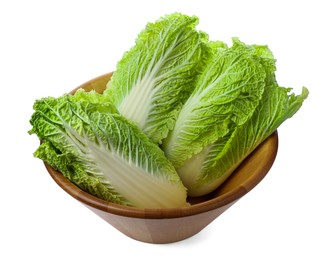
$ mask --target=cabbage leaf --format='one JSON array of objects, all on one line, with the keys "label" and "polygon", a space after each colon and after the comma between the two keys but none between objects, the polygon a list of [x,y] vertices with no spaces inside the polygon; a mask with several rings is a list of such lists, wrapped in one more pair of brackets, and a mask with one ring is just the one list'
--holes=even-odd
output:
[{"label": "cabbage leaf", "polygon": [[274,62],[269,49],[264,47],[252,46],[247,45],[234,38],[232,48],[220,48],[212,52],[212,57],[208,62],[202,73],[197,79],[196,86],[194,90],[182,108],[177,119],[174,129],[170,131],[168,137],[164,139],[162,147],[166,155],[176,168],[180,168],[185,161],[201,151],[205,147],[215,142],[229,133],[237,126],[244,124],[252,115],[259,103],[266,85],[268,78],[275,69]]},{"label": "cabbage leaf", "polygon": [[161,149],[155,144],[137,127],[119,114],[115,106],[108,102],[100,102],[101,96],[95,93],[89,95],[85,92],[81,91],[75,95],[56,98],[44,98],[35,102],[34,107],[35,111],[30,120],[33,127],[29,134],[37,134],[42,143],[36,151],[34,155],[47,163],[60,172],[71,181],[82,189],[100,198],[119,204],[145,208],[165,208],[186,206],[186,190],[172,165],[167,159]]},{"label": "cabbage leaf", "polygon": [[202,32],[198,32],[195,28],[198,23],[198,18],[194,16],[189,16],[177,13],[174,13],[169,15],[162,17],[153,23],[148,23],[145,29],[141,31],[137,38],[133,47],[123,55],[122,59],[118,62],[117,67],[104,93],[117,107],[121,114],[125,117],[133,121],[145,132],[148,137],[156,143],[161,143],[161,140],[167,136],[169,130],[173,128],[176,118],[181,107],[190,94],[194,87],[193,83],[205,57],[206,52],[204,43],[208,41],[208,36]]},{"label": "cabbage leaf", "polygon": [[237,127],[228,135],[203,149],[200,153],[195,155],[185,162],[178,172],[184,183],[188,188],[188,194],[191,196],[198,196],[206,194],[212,191],[222,184],[245,158],[261,143],[268,137],[285,121],[293,116],[300,108],[303,102],[308,96],[308,91],[304,86],[301,94],[297,95],[290,93],[291,89],[278,86],[275,82],[266,88],[260,103],[253,115],[246,123],[239,127]]}]

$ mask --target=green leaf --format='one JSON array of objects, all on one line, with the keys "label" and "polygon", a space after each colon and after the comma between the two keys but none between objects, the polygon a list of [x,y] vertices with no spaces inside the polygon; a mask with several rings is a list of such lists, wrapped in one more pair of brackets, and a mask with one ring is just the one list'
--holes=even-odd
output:
[{"label": "green leaf", "polygon": [[64,96],[59,98],[46,98],[36,101],[34,107],[35,111],[30,121],[33,127],[30,133],[35,133],[44,142],[35,153],[36,156],[62,172],[65,176],[82,189],[100,198],[116,203],[145,208],[161,208],[186,206],[186,190],[172,165],[164,155],[163,151],[155,144],[139,129],[119,114],[114,106],[110,103],[92,103],[81,98],[77,100],[77,96]]},{"label": "green leaf", "polygon": [[162,147],[166,155],[176,168],[180,168],[184,163],[188,159],[202,151],[204,147],[210,145],[231,132],[234,128],[243,124],[250,118],[258,105],[261,98],[267,81],[275,69],[274,62],[268,49],[264,47],[246,45],[234,37],[232,48],[218,48],[214,51],[206,66],[197,80],[195,88],[191,95],[182,108],[177,120],[174,128],[163,142]]},{"label": "green leaf", "polygon": [[301,95],[290,94],[291,89],[280,87],[276,84],[272,84],[267,86],[262,98],[260,104],[251,118],[244,124],[236,128],[228,135],[207,147],[200,153],[196,155],[186,162],[178,171],[182,179],[187,179],[187,182],[184,182],[188,189],[188,194],[192,196],[198,196],[206,194],[212,191],[223,183],[243,160],[262,142],[269,136],[285,121],[293,116],[300,108],[303,102],[307,97],[309,93],[307,89],[303,88]]},{"label": "green leaf", "polygon": [[156,143],[161,143],[161,140],[167,136],[168,132],[174,126],[179,110],[190,94],[194,87],[194,81],[202,63],[201,59],[205,57],[206,53],[204,42],[208,41],[206,33],[196,31],[195,27],[198,23],[198,18],[192,15],[192,17],[176,13],[162,17],[154,23],[148,23],[145,29],[139,34],[134,46],[126,53],[118,63],[112,78],[107,84],[107,88],[104,92],[117,107],[121,114],[127,118],[133,121]]}]

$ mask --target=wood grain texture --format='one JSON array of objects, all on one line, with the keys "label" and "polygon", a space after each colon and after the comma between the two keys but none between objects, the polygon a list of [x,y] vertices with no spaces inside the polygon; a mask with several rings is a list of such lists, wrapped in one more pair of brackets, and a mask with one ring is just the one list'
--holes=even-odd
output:
[{"label": "wood grain texture", "polygon": [[[278,134],[275,132],[268,138],[251,153],[225,182],[225,183],[212,193],[198,198],[189,198],[191,206],[183,208],[161,209],[147,209],[130,207],[119,205],[102,200],[91,195],[78,188],[61,174],[50,166],[45,164],[47,170],[56,183],[65,191],[125,235],[137,240],[150,243],[169,243],[179,241],[190,237],[198,233],[219,216],[242,197],[254,188],[266,175],[270,169],[276,157],[278,146]],[[85,83],[71,92],[72,94],[79,88],[83,88],[87,91],[94,89],[101,94],[112,74],[108,73]]]}]

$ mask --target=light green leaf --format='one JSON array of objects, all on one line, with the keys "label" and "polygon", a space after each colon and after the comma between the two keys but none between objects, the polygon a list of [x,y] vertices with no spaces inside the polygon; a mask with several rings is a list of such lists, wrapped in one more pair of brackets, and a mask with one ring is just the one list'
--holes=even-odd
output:
[{"label": "light green leaf", "polygon": [[196,86],[191,95],[182,108],[177,120],[174,128],[163,142],[162,147],[166,155],[172,162],[176,168],[180,168],[186,160],[199,153],[202,149],[228,134],[237,126],[244,124],[252,115],[259,103],[267,81],[269,77],[275,69],[273,60],[269,51],[265,52],[266,48],[255,46],[249,46],[234,38],[232,48],[219,48],[212,55],[202,73],[197,79]]},{"label": "light green leaf", "polygon": [[182,179],[188,181],[183,183],[187,186],[189,195],[194,196],[198,196],[206,194],[212,191],[223,183],[243,160],[262,142],[269,136],[285,121],[293,116],[300,108],[303,102],[307,98],[309,91],[304,87],[300,95],[290,94],[291,89],[280,87],[276,84],[272,84],[266,88],[260,103],[260,104],[251,118],[244,124],[237,128],[227,136],[210,145],[200,153],[196,155],[186,162],[178,171]]},{"label": "light green leaf", "polygon": [[160,143],[163,138],[167,136],[168,131],[173,128],[178,113],[181,107],[188,97],[194,87],[194,81],[202,63],[201,58],[205,58],[206,53],[204,42],[208,42],[206,33],[196,31],[195,27],[198,23],[198,18],[184,15],[176,13],[162,17],[154,23],[148,23],[145,29],[139,34],[134,46],[128,51],[118,63],[112,78],[108,83],[107,88],[104,92],[117,107],[121,114],[127,118],[133,121],[156,143]]},{"label": "light green leaf", "polygon": [[33,127],[30,133],[36,133],[44,142],[35,153],[35,155],[63,173],[67,178],[86,191],[100,198],[121,204],[145,208],[161,208],[186,206],[186,190],[172,165],[166,158],[160,148],[155,144],[138,128],[120,115],[111,103],[92,103],[84,100],[76,101],[74,96],[64,96],[57,99],[53,98],[46,98],[36,101],[34,107],[35,111],[30,121]]}]

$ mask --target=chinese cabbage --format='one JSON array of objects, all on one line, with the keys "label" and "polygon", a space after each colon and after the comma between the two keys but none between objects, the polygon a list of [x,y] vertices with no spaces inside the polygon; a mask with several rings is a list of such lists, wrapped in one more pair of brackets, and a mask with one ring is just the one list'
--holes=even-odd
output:
[{"label": "chinese cabbage", "polygon": [[204,42],[207,42],[207,35],[202,32],[198,32],[195,28],[198,23],[198,18],[194,16],[189,16],[176,13],[159,18],[155,23],[148,23],[145,29],[139,34],[133,47],[123,55],[122,59],[118,62],[117,67],[104,93],[117,107],[121,114],[125,117],[135,122],[138,126],[141,129],[156,143],[161,143],[161,140],[166,137],[169,130],[173,128],[176,118],[181,107],[190,94],[194,87],[193,83],[202,63],[202,59],[205,58],[206,52]]},{"label": "chinese cabbage", "polygon": [[206,194],[212,191],[222,184],[245,158],[262,142],[269,136],[286,120],[291,117],[298,111],[302,104],[309,94],[307,89],[303,88],[301,95],[290,94],[291,89],[278,86],[277,84],[273,83],[266,88],[260,103],[253,115],[246,123],[239,127],[237,127],[228,135],[203,149],[200,153],[195,155],[185,162],[183,166],[178,169],[178,172],[188,190],[189,196],[198,196]]},{"label": "chinese cabbage", "polygon": [[[197,79],[196,86],[194,90],[182,108],[180,112],[173,130],[169,132],[168,138],[164,139],[162,147],[166,155],[176,168],[181,167],[186,160],[198,153],[205,147],[215,142],[229,133],[237,126],[244,124],[252,115],[259,103],[267,81],[271,75],[275,68],[273,60],[270,56],[271,52],[267,49],[261,48],[260,55],[258,46],[249,46],[234,38],[232,48],[221,48],[213,53],[202,73]],[[262,51],[267,56],[263,56]]]},{"label": "chinese cabbage", "polygon": [[186,206],[186,190],[172,165],[164,155],[163,151],[155,144],[149,140],[142,131],[119,114],[114,106],[110,102],[94,103],[84,100],[85,96],[82,91],[82,99],[75,96],[65,96],[58,98],[44,98],[35,102],[34,107],[35,111],[30,121],[33,127],[30,133],[35,133],[43,142],[37,150],[34,155],[43,160],[54,168],[62,172],[62,174],[82,189],[100,198],[119,204],[147,208],[162,208]]}]

